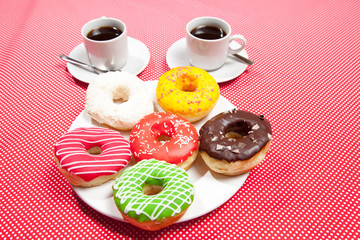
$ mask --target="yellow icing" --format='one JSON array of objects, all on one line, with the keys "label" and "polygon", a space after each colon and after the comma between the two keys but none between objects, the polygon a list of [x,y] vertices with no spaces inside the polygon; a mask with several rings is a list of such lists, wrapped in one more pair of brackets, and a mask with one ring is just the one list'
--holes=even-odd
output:
[{"label": "yellow icing", "polygon": [[[204,70],[196,67],[187,66],[185,67],[177,67],[170,70],[162,75],[159,80],[156,91],[157,100],[159,104],[165,111],[177,114],[192,121],[196,118],[196,121],[209,113],[215,105],[219,97],[220,92],[219,87],[213,77]],[[187,117],[191,116],[192,120]]]}]

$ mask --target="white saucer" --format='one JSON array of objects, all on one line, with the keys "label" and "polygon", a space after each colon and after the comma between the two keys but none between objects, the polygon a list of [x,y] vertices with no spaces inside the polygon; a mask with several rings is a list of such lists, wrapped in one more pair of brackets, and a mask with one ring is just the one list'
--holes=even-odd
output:
[{"label": "white saucer", "polygon": [[[216,70],[212,71],[208,71],[209,74],[214,77],[215,81],[219,83],[228,81],[233,79],[237,77],[245,71],[247,67],[247,64],[245,64],[233,57],[229,55],[226,61],[222,67]],[[182,38],[174,43],[168,50],[166,56],[166,60],[169,67],[172,68],[180,66],[190,66],[190,63],[186,55],[186,49],[185,51],[186,43],[186,39]],[[231,43],[231,47],[234,48],[238,47],[239,45],[237,42],[233,41]],[[239,54],[245,57],[248,57],[246,50],[242,50]]]},{"label": "white saucer", "polygon": [[[128,37],[128,41],[129,57],[126,65],[122,69],[122,71],[137,75],[143,71],[147,65],[150,59],[150,54],[148,49],[145,44],[138,40],[130,37]],[[79,80],[84,82],[89,83],[98,75],[75,65],[67,62],[67,67],[72,76]],[[83,43],[81,43],[70,52],[69,57],[73,58],[82,62],[89,63],[89,61],[85,47]]]}]

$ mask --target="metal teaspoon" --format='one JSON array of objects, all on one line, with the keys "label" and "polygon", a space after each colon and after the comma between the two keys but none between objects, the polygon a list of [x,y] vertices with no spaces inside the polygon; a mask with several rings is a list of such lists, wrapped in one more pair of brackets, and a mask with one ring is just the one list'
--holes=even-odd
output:
[{"label": "metal teaspoon", "polygon": [[65,55],[61,54],[60,53],[59,57],[64,60],[71,63],[79,66],[85,69],[95,73],[97,74],[109,72],[107,70],[103,70],[96,68],[96,67],[89,64],[84,63],[77,60],[69,57]]},{"label": "metal teaspoon", "polygon": [[243,62],[249,65],[252,65],[256,63],[254,61],[242,56],[238,54],[231,54]]}]

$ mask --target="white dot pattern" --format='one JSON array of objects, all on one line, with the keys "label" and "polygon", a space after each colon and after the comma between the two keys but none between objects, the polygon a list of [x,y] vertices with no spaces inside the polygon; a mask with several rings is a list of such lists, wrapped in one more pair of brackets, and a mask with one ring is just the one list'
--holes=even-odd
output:
[{"label": "white dot pattern", "polygon": [[[0,238],[9,239],[189,239],[359,239],[360,145],[359,101],[360,97],[359,71],[360,1],[309,1],[258,1],[194,1],[190,0],[174,1],[34,1],[24,0],[20,5],[15,1],[2,1],[0,9],[0,28],[7,33],[0,35],[0,117],[1,121],[0,228]],[[183,37],[186,23],[193,18],[206,15],[219,17],[231,23],[233,33],[241,33],[247,40],[246,52],[256,63],[234,80],[220,84],[221,94],[238,108],[265,115],[273,126],[273,140],[271,148],[265,160],[251,172],[245,183],[229,201],[215,210],[196,219],[176,224],[155,232],[148,232],[105,216],[92,209],[76,195],[58,170],[53,157],[54,144],[69,128],[74,120],[84,108],[84,98],[87,85],[73,78],[66,68],[66,64],[57,57],[60,53],[69,54],[74,47],[81,43],[80,28],[88,20],[102,16],[110,16],[121,19],[127,24],[129,36],[141,40],[149,49],[151,57],[148,66],[138,77],[145,81],[157,80],[167,69],[166,51],[174,42]]]}]

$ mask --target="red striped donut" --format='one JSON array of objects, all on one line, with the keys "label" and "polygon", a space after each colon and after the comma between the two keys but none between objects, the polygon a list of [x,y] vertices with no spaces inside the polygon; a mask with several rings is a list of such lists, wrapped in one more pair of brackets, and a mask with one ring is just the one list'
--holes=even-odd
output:
[{"label": "red striped donut", "polygon": [[70,183],[76,186],[89,187],[97,186],[111,179],[115,179],[119,175],[121,171],[129,162],[131,158],[131,154],[129,142],[119,133],[110,129],[94,127],[88,128],[77,128],[63,135],[55,145],[55,160],[60,170]]},{"label": "red striped donut", "polygon": [[135,125],[130,134],[130,145],[133,156],[136,161],[140,161],[146,159],[152,159],[152,158],[168,162],[177,165],[185,170],[189,169],[196,158],[198,153],[198,134],[196,128],[186,119],[175,114],[162,112],[158,112],[147,115],[143,118]]}]

